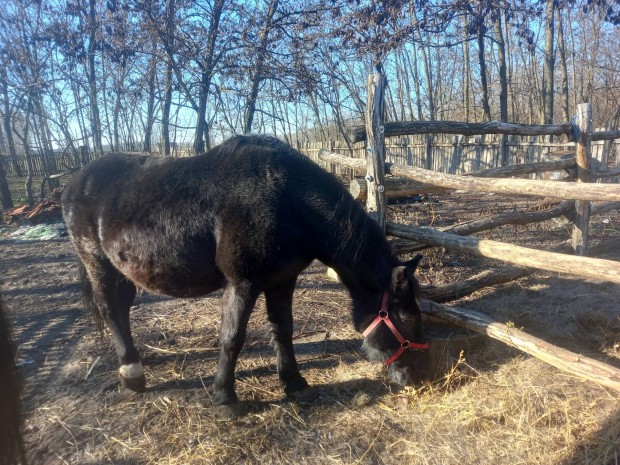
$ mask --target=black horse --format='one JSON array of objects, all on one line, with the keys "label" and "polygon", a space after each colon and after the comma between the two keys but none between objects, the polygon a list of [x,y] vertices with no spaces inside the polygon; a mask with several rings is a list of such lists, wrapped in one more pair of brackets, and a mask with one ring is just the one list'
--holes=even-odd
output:
[{"label": "black horse", "polygon": [[352,296],[354,327],[361,332],[373,322],[386,322],[369,331],[363,344],[370,359],[389,363],[389,376],[402,386],[419,381],[426,369],[428,357],[419,304],[419,286],[413,275],[418,260],[403,264],[395,259],[381,229],[351,197],[336,178],[275,137],[237,136],[201,155],[180,160],[115,154],[107,155],[86,166],[67,184],[63,196],[63,215],[80,260],[85,301],[108,326],[116,346],[122,384],[136,392],[146,389],[142,366],[130,332],[129,311],[138,286],[159,294],[180,297],[197,297],[224,287],[219,364],[212,389],[214,404],[235,412],[241,408],[234,390],[234,368],[245,338],[248,319],[259,294],[264,292],[270,329],[277,356],[277,370],[287,396],[306,401],[318,396],[299,373],[292,345],[293,324],[292,301],[297,277],[315,258],[335,269]]}]

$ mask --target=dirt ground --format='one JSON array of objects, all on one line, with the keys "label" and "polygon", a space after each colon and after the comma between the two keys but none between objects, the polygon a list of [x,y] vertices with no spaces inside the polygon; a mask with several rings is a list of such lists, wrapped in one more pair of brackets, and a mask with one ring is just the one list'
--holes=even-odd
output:
[{"label": "dirt ground", "polygon": [[[82,312],[75,256],[66,237],[48,240],[19,240],[8,236],[16,227],[8,226],[0,234],[0,287],[8,307],[25,382],[25,436],[30,464],[228,464],[232,463],[315,464],[478,464],[482,463],[617,464],[620,460],[620,394],[581,380],[492,340],[469,350],[444,377],[419,389],[400,391],[388,381],[383,367],[365,361],[360,351],[361,336],[352,329],[348,294],[343,286],[326,278],[324,265],[315,262],[300,278],[295,297],[296,349],[303,375],[320,390],[320,399],[306,406],[286,401],[275,372],[275,357],[268,341],[264,302],[261,298],[251,320],[248,338],[236,371],[238,396],[251,404],[250,414],[228,423],[215,418],[206,387],[212,382],[217,356],[220,292],[203,299],[176,300],[140,293],[132,310],[133,334],[144,361],[148,390],[136,395],[119,387],[115,357],[108,337],[99,338],[90,317]],[[555,344],[620,367],[620,285],[603,282],[587,281],[540,271],[518,281],[485,289],[457,302],[459,306],[475,309]],[[390,217],[404,223],[440,227],[505,211],[537,208],[535,199],[452,194],[417,203],[390,206]],[[462,280],[485,269],[502,266],[499,262],[435,249],[427,251],[419,274],[422,285],[440,286]],[[555,220],[536,225],[503,227],[477,236],[543,249],[570,237],[570,225]],[[620,215],[617,211],[592,218],[590,235],[594,243],[620,237]],[[601,257],[620,261],[620,250],[610,249]]]}]

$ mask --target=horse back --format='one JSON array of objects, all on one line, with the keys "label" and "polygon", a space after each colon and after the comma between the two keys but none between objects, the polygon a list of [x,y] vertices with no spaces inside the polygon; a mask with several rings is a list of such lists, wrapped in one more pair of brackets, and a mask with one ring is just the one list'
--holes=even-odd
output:
[{"label": "horse back", "polygon": [[176,295],[199,295],[222,286],[227,281],[245,278],[267,281],[280,280],[299,272],[315,257],[327,261],[346,242],[351,242],[351,234],[361,230],[353,223],[363,221],[363,211],[334,177],[287,145],[273,138],[253,136],[238,136],[204,154],[184,159],[167,159],[121,155],[106,155],[87,166],[70,181],[63,196],[63,211],[72,239],[83,249],[96,250],[133,281],[155,292]]}]

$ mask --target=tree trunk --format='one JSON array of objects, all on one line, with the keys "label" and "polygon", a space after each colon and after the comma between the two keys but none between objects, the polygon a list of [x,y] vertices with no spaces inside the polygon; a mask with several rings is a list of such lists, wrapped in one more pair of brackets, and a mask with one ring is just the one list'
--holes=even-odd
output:
[{"label": "tree trunk", "polygon": [[410,83],[409,74],[407,71],[407,64],[408,59],[406,55],[405,47],[403,47],[401,51],[401,55],[402,77],[404,82],[405,88],[405,92],[403,104],[404,105],[406,104],[409,114],[408,118],[404,116],[404,108],[403,111],[403,120],[406,119],[413,120],[415,116],[414,115],[411,96],[411,87]]},{"label": "tree trunk", "polygon": [[0,163],[0,201],[3,209],[10,209],[14,207],[13,200],[12,202],[11,194],[4,169]]},{"label": "tree trunk", "polygon": [[[424,64],[425,81],[428,93],[429,119],[434,121],[436,118],[436,112],[433,91],[434,89],[429,58],[426,50],[419,25],[417,19],[414,19],[415,23],[415,31],[420,47]],[[414,3],[412,3],[414,18],[416,18],[416,13]]]},{"label": "tree trunk", "polygon": [[210,147],[210,139],[209,126],[206,120],[206,109],[207,103],[210,93],[210,87],[214,71],[214,56],[217,38],[219,30],[219,24],[224,4],[224,0],[215,0],[212,9],[204,61],[201,66],[202,68],[198,107],[196,132],[194,142],[194,152],[198,154],[203,152]]},{"label": "tree trunk", "polygon": [[3,127],[6,141],[7,151],[12,164],[15,175],[21,177],[23,174],[17,162],[17,157],[13,132],[11,122],[11,112],[8,88],[8,79],[5,67],[0,66],[0,84],[2,92],[3,104]]},{"label": "tree trunk", "polygon": [[162,139],[161,141],[163,154],[167,157],[171,155],[170,130],[170,116],[172,96],[173,62],[172,50],[174,46],[174,39],[175,25],[174,21],[175,11],[175,0],[168,0],[166,11],[166,23],[165,27],[166,33],[164,41],[167,51],[167,58],[165,70],[164,87],[164,96],[162,106]]},{"label": "tree trunk", "polygon": [[491,121],[491,116],[488,93],[487,73],[485,53],[484,32],[484,26],[482,23],[478,29],[477,35],[478,49],[478,58],[480,70],[480,74],[482,97],[483,117],[484,121]]},{"label": "tree trunk", "polygon": [[[500,121],[504,122],[508,122],[508,87],[506,59],[504,35],[502,29],[502,18],[501,11],[497,8],[496,13],[495,30],[498,52],[499,67],[500,89]],[[508,148],[506,144],[506,135],[499,135],[499,166],[508,166],[509,160]]]},{"label": "tree trunk", "polygon": [[420,81],[418,69],[419,69],[418,64],[417,53],[415,49],[415,44],[412,45],[413,51],[413,68],[412,66],[414,83],[416,95],[416,104],[417,112],[418,116],[417,117],[420,121],[424,119],[421,102],[421,94]]},{"label": "tree trunk", "polygon": [[27,107],[25,115],[24,133],[21,136],[16,130],[15,133],[21,140],[23,146],[27,169],[27,175],[25,184],[25,188],[27,196],[27,204],[32,207],[34,204],[34,198],[32,188],[32,184],[34,175],[29,138],[29,131],[31,122],[32,106],[31,94],[27,94]]},{"label": "tree trunk", "polygon": [[98,101],[97,80],[95,63],[96,41],[97,20],[96,15],[96,0],[88,0],[89,10],[89,20],[88,24],[89,32],[89,37],[87,63],[87,75],[91,115],[90,116],[92,134],[95,152],[99,154],[103,152],[101,125]]},{"label": "tree trunk", "polygon": [[464,32],[463,49],[464,57],[463,61],[464,65],[463,88],[464,122],[470,122],[470,109],[471,105],[470,101],[471,93],[471,79],[470,56],[470,51],[468,35],[468,20],[467,15],[463,15],[463,23]]},{"label": "tree trunk", "polygon": [[171,63],[167,63],[165,68],[164,99],[162,105],[162,129],[161,127],[162,134],[161,139],[163,155],[167,157],[171,155],[170,128],[170,117],[172,94],[172,87],[173,71]]},{"label": "tree trunk", "polygon": [[155,79],[157,71],[156,46],[155,40],[153,40],[152,50],[153,54],[150,59],[147,80],[147,91],[148,95],[147,100],[147,108],[146,121],[144,130],[143,151],[148,153],[152,152],[152,134],[155,116]]},{"label": "tree trunk", "polygon": [[560,10],[558,10],[558,44],[560,56],[560,64],[562,71],[562,82],[561,86],[563,121],[570,121],[569,97],[568,71],[566,53],[566,46],[564,36],[562,15]]},{"label": "tree trunk", "polygon": [[253,72],[251,78],[251,88],[246,107],[244,116],[243,133],[247,134],[251,132],[257,101],[260,84],[264,77],[264,63],[267,52],[267,48],[269,39],[269,35],[271,31],[273,19],[279,4],[279,0],[271,0],[263,28],[259,36],[259,44],[256,53],[256,60]]},{"label": "tree trunk", "polygon": [[543,76],[542,93],[542,103],[543,109],[540,120],[541,124],[553,124],[554,84],[554,69],[555,65],[554,48],[554,24],[555,0],[546,0],[546,6],[545,29],[545,44]]}]

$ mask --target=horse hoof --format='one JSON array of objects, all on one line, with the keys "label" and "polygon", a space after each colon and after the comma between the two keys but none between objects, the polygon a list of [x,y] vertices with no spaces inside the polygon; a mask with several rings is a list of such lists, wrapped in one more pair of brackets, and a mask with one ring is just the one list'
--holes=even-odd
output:
[{"label": "horse hoof", "polygon": [[217,417],[223,420],[232,420],[238,418],[247,414],[249,410],[248,405],[242,402],[237,402],[230,404],[226,404],[214,406],[215,413]]},{"label": "horse hoof", "polygon": [[292,400],[296,402],[306,403],[311,402],[317,399],[319,395],[318,389],[314,387],[310,386],[306,386],[303,390],[292,391],[286,392],[287,397]]},{"label": "horse hoof", "polygon": [[126,388],[138,393],[144,392],[146,388],[146,383],[145,376],[143,375],[136,377],[131,378],[125,377],[121,375],[121,384]]}]

